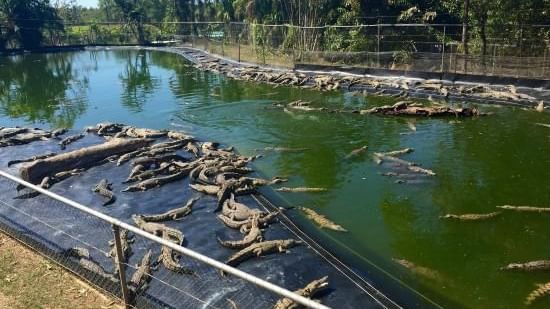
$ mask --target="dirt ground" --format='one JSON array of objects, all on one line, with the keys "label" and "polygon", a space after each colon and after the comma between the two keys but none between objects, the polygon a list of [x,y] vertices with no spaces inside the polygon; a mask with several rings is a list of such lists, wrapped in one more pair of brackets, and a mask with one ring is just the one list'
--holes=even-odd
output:
[{"label": "dirt ground", "polygon": [[123,308],[114,298],[104,295],[70,273],[20,244],[4,234],[0,232],[0,309],[9,308],[85,308],[96,308],[107,309]]}]

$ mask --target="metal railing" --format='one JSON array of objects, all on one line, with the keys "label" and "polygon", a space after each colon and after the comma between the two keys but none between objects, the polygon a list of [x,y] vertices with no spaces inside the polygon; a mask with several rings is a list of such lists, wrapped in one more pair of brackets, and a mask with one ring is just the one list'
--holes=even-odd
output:
[{"label": "metal railing", "polygon": [[[12,183],[28,188],[63,204],[77,211],[68,217],[77,220],[80,215],[87,215],[110,225],[114,236],[114,241],[113,245],[116,251],[115,261],[119,276],[120,293],[114,293],[114,297],[121,295],[126,307],[135,306],[131,304],[125,272],[125,267],[134,267],[121,259],[124,250],[122,245],[121,230],[125,230],[154,243],[171,249],[176,252],[193,260],[207,265],[225,273],[230,274],[262,289],[290,299],[309,308],[322,309],[330,308],[312,300],[301,296],[295,293],[257,277],[208,257],[202,254],[146,232],[136,227],[92,209],[74,201],[52,192],[27,182],[17,177],[0,170],[0,177]],[[75,237],[64,231],[56,229],[52,224],[35,218],[40,223],[56,230],[56,233],[63,234],[71,238],[76,239]],[[28,216],[32,216],[30,213],[1,201],[3,205],[8,207],[16,213]],[[197,297],[188,293],[180,288],[177,288],[178,291],[197,300],[206,305],[208,304]],[[109,254],[101,249],[97,248],[90,244],[85,243],[79,242],[88,245],[88,247],[96,249],[104,254]],[[168,284],[166,279],[160,278],[155,278],[161,283]],[[210,307],[217,308],[217,307],[209,305]]]}]

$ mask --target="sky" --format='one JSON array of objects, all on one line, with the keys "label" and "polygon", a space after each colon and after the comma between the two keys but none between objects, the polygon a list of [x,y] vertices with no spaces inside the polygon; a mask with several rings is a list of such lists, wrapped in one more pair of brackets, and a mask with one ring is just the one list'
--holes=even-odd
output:
[{"label": "sky", "polygon": [[80,5],[87,7],[97,7],[98,5],[98,0],[77,0],[76,2]]}]

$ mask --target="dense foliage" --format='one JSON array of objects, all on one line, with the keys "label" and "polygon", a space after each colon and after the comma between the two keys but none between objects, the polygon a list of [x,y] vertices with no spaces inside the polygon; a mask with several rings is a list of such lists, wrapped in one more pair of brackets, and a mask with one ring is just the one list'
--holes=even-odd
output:
[{"label": "dense foliage", "polygon": [[[375,0],[104,0],[99,0],[99,7],[91,9],[78,6],[75,0],[30,0],[0,0],[0,20],[5,21],[0,33],[0,45],[4,46],[8,40],[19,40],[22,46],[30,47],[40,42],[44,32],[36,29],[45,28],[59,28],[58,16],[68,23],[123,22],[138,42],[145,42],[147,29],[144,24],[157,23],[157,30],[173,32],[181,30],[173,24],[160,22],[235,21],[245,21],[250,23],[283,24],[302,26],[373,24],[378,23],[413,23],[460,24],[464,22],[465,39],[469,37],[472,51],[485,55],[488,38],[498,37],[504,44],[513,44],[525,39],[538,40],[541,46],[548,37],[550,28],[529,28],[524,25],[547,23],[550,19],[550,0]],[[289,45],[299,43],[303,46],[321,48],[328,50],[362,50],[369,44],[361,27],[327,30],[322,41],[319,33],[287,31],[284,35],[285,44]]]}]

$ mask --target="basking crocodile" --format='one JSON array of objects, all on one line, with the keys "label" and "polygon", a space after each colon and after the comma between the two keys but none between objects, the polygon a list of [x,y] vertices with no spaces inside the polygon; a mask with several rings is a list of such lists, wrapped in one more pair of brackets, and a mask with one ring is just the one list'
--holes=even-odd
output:
[{"label": "basking crocodile", "polygon": [[[328,276],[327,276],[311,282],[303,288],[296,290],[295,293],[301,296],[308,298],[312,297],[319,292],[327,287],[328,287]],[[303,307],[292,300],[288,298],[283,298],[278,301],[273,308],[276,309],[295,309]]]},{"label": "basking crocodile", "polygon": [[125,135],[129,137],[140,138],[155,138],[162,137],[167,135],[167,132],[165,131],[156,130],[143,128],[129,127],[124,132]]},{"label": "basking crocodile", "polygon": [[303,242],[292,239],[288,239],[286,240],[274,240],[255,243],[240,251],[231,256],[225,263],[229,265],[235,267],[241,263],[245,261],[254,257],[258,257],[262,255],[268,254],[288,251],[288,249],[301,244]]},{"label": "basking crocodile", "polygon": [[194,204],[199,198],[191,198],[184,206],[179,208],[173,209],[161,214],[153,215],[141,215],[142,219],[147,222],[157,222],[171,220],[180,220],[184,217],[188,215],[192,212],[192,208]]},{"label": "basking crocodile", "polygon": [[500,270],[509,270],[528,271],[549,270],[550,270],[550,260],[535,260],[537,261],[532,261],[524,263],[512,263],[500,268]]},{"label": "basking crocodile", "polygon": [[7,139],[11,137],[15,136],[19,134],[28,132],[30,130],[27,128],[22,128],[17,127],[13,128],[4,128],[0,130],[0,139]]},{"label": "basking crocodile", "polygon": [[77,258],[79,261],[79,265],[83,268],[95,274],[108,279],[115,282],[117,281],[116,277],[112,274],[107,272],[103,267],[92,259],[89,252],[86,248],[74,247],[76,248],[71,248],[65,251],[65,254]]},{"label": "basking crocodile", "polygon": [[72,143],[85,137],[85,135],[83,134],[79,134],[75,135],[69,136],[60,141],[59,144],[61,148],[61,149],[65,149],[67,145],[71,144]]},{"label": "basking crocodile", "polygon": [[142,165],[137,165],[133,167],[128,177],[129,178],[131,178],[140,173],[144,171],[145,171],[145,167]]},{"label": "basking crocodile", "polygon": [[182,132],[174,131],[173,132],[172,130],[167,132],[167,137],[171,139],[173,139],[177,141],[193,141],[194,139],[193,137]]},{"label": "basking crocodile", "polygon": [[141,182],[135,185],[130,186],[121,191],[126,192],[146,191],[153,188],[156,188],[168,183],[183,179],[189,173],[186,171],[179,171],[179,172],[165,176],[148,179]]},{"label": "basking crocodile", "polygon": [[112,183],[109,183],[107,179],[103,179],[91,189],[91,190],[108,199],[103,203],[103,207],[111,204],[115,202],[116,198],[112,191]]},{"label": "basking crocodile", "polygon": [[145,157],[141,157],[134,160],[131,164],[133,166],[141,165],[145,167],[145,168],[149,168],[153,165],[157,165],[157,166],[164,162],[181,161],[185,161],[187,160],[183,157],[179,155],[175,154],[168,154],[166,155],[159,156]]},{"label": "basking crocodile", "polygon": [[69,131],[65,128],[58,128],[60,129],[56,129],[51,132],[51,136],[56,139],[60,139],[59,136],[60,136],[68,132]]},{"label": "basking crocodile", "polygon": [[234,192],[237,185],[237,181],[229,180],[223,184],[217,193],[217,197],[218,199],[217,204],[217,208],[213,211],[216,212],[221,211],[226,200],[230,198],[230,197]]},{"label": "basking crocodile", "polygon": [[271,179],[254,178],[250,177],[240,177],[239,180],[240,185],[249,185],[255,187],[260,186],[271,185],[286,182],[289,180],[284,178],[278,177],[274,177]]},{"label": "basking crocodile", "polygon": [[[240,221],[234,220],[222,214],[216,216],[228,227],[235,229],[240,229],[242,233],[246,233],[250,230],[252,221],[250,217],[245,220]],[[259,222],[260,227],[266,227],[269,223],[273,222],[275,218],[280,212],[271,212],[264,216],[259,218],[258,222]]]},{"label": "basking crocodile", "polygon": [[147,170],[127,178],[123,183],[127,183],[139,181],[142,181],[156,177],[163,174],[167,171],[168,171],[171,166],[171,164],[166,162],[162,162],[164,163],[161,163],[159,168],[151,170]]},{"label": "basking crocodile", "polygon": [[319,214],[313,210],[305,207],[299,207],[299,209],[305,213],[307,217],[313,221],[320,226],[320,227],[342,232],[346,232],[348,231],[341,226],[331,221],[324,216]]},{"label": "basking crocodile", "polygon": [[259,226],[259,221],[260,215],[256,213],[251,219],[251,228],[247,235],[241,240],[235,241],[224,241],[218,238],[219,243],[223,246],[228,248],[237,249],[241,249],[247,247],[253,243],[257,242],[261,242],[263,239],[262,233]]},{"label": "basking crocodile", "polygon": [[454,219],[462,221],[474,221],[485,220],[489,219],[494,218],[500,215],[502,213],[497,211],[497,212],[486,213],[482,214],[463,214],[459,215],[453,214],[447,214],[443,216],[440,216],[440,218],[445,219]]},{"label": "basking crocodile", "polygon": [[152,252],[150,249],[143,257],[140,264],[136,266],[136,270],[132,276],[130,280],[131,288],[135,294],[146,289],[148,284],[151,279],[152,272],[151,263]]},{"label": "basking crocodile", "polygon": [[217,194],[220,189],[220,187],[213,185],[207,185],[193,184],[188,185],[193,189],[199,192],[204,193],[210,195],[217,195]]},{"label": "basking crocodile", "polygon": [[[121,262],[125,263],[127,262],[131,253],[131,249],[130,244],[135,242],[135,237],[129,237],[129,231],[121,228],[120,236],[121,240],[122,252]],[[117,253],[114,239],[108,242],[111,249],[107,254],[107,256],[113,258],[115,266],[115,274],[118,274],[119,268],[118,270],[117,257]]]},{"label": "basking crocodile", "polygon": [[191,142],[190,142],[183,148],[187,151],[191,153],[196,157],[198,157],[200,156],[200,152],[199,148],[195,143]]},{"label": "basking crocodile", "polygon": [[7,164],[8,167],[14,164],[36,161],[36,160],[48,158],[56,155],[56,153],[46,153],[48,154],[32,156],[32,157],[25,159],[10,160]]},{"label": "basking crocodile", "polygon": [[132,218],[135,224],[141,229],[156,236],[165,238],[170,240],[179,245],[183,244],[184,237],[183,233],[176,229],[167,226],[163,224],[151,222],[146,222],[141,215],[132,215]]},{"label": "basking crocodile", "polygon": [[166,246],[162,246],[161,253],[158,258],[156,264],[162,263],[164,267],[171,271],[182,274],[197,275],[194,271],[179,264],[175,257],[176,253],[170,248]]},{"label": "basking crocodile", "polygon": [[234,194],[231,194],[230,199],[226,200],[222,208],[222,214],[230,219],[240,221],[245,220],[255,215],[259,215],[262,216],[266,214],[256,209],[252,209],[245,205],[241,203],[236,202],[234,198]]}]

